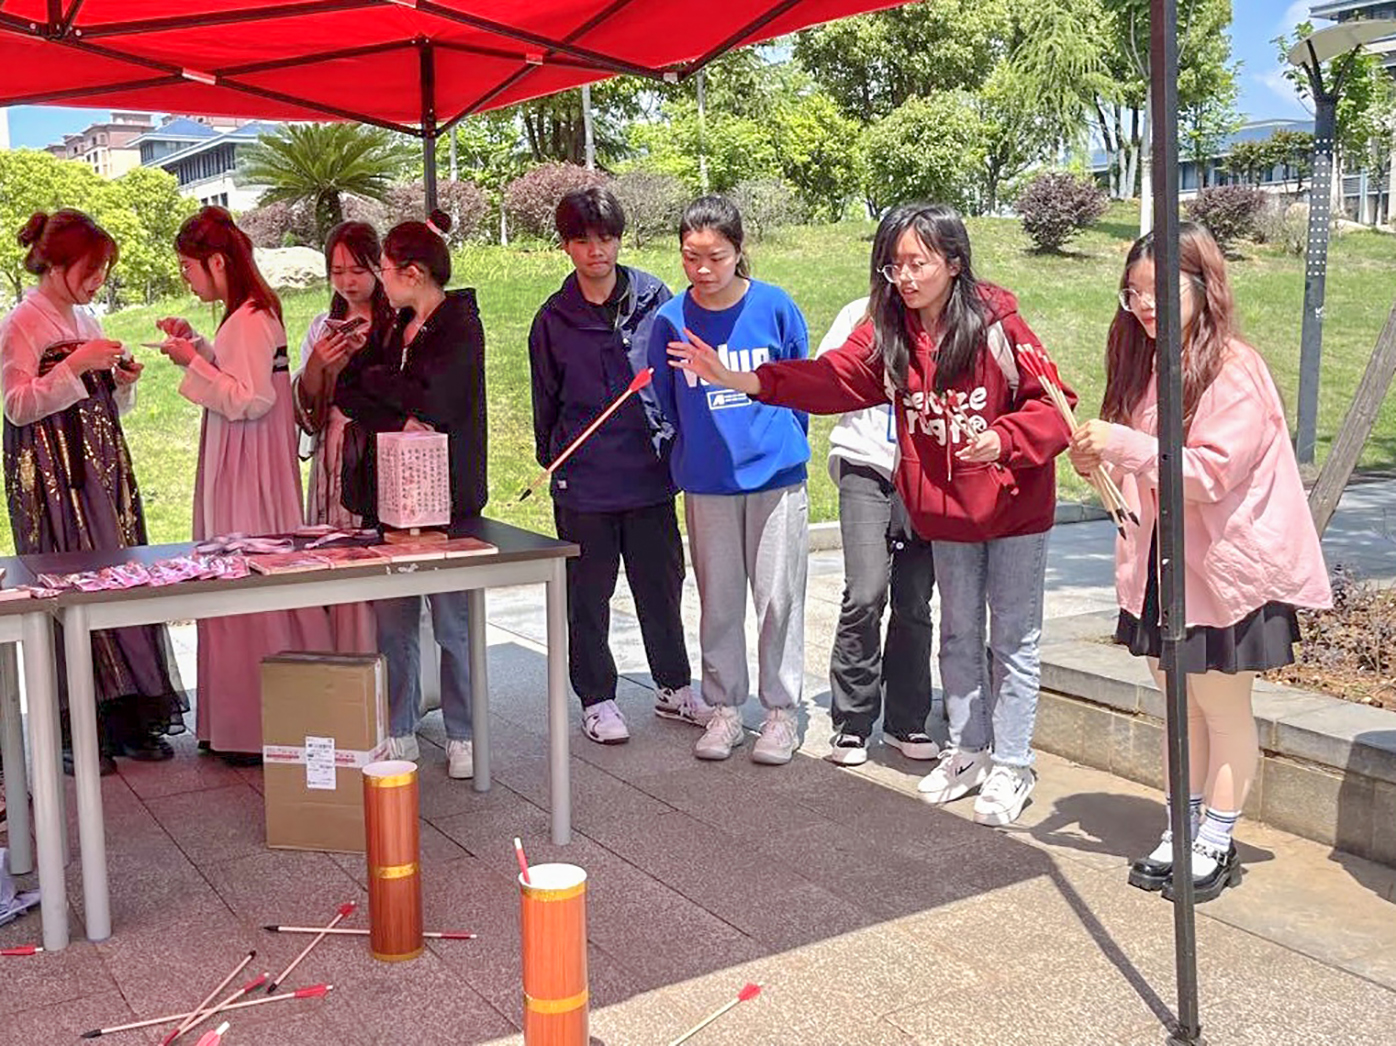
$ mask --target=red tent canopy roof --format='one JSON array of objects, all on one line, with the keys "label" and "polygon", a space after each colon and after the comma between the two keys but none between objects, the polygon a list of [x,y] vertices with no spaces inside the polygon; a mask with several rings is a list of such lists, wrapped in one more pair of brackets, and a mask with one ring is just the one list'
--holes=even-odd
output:
[{"label": "red tent canopy roof", "polygon": [[681,80],[724,51],[848,15],[896,5],[897,0],[725,0],[701,5],[693,0],[0,0],[0,104],[71,104],[282,119],[352,119],[420,133],[424,123],[439,128],[469,114],[534,98],[620,73]]}]

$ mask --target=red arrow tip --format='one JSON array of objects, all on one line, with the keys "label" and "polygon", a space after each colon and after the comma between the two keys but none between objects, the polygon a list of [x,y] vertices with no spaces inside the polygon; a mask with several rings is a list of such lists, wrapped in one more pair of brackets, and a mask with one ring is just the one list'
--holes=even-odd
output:
[{"label": "red arrow tip", "polygon": [[248,982],[244,985],[242,990],[245,994],[250,992],[264,983],[269,979],[269,974],[265,972],[253,980]]},{"label": "red arrow tip", "polygon": [[653,368],[647,368],[637,374],[628,387],[627,391],[632,392],[642,389],[651,383],[653,376]]},{"label": "red arrow tip", "polygon": [[326,984],[321,984],[299,990],[293,994],[295,998],[303,998],[320,997],[326,995],[330,989],[330,985]]},{"label": "red arrow tip", "polygon": [[338,915],[346,917],[354,912],[357,906],[357,902],[351,901],[342,904],[338,910]]},{"label": "red arrow tip", "polygon": [[752,983],[748,983],[740,991],[738,997],[738,1002],[744,1002],[756,997],[762,990],[760,985]]}]

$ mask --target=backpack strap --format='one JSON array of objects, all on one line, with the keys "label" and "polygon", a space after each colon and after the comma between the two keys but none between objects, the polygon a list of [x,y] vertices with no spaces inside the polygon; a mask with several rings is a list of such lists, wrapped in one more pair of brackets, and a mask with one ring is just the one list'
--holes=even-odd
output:
[{"label": "backpack strap", "polygon": [[986,342],[989,353],[1001,371],[1010,389],[1013,398],[1016,399],[1020,381],[1020,376],[1014,348],[1003,328],[1002,322],[996,322],[988,329]]}]

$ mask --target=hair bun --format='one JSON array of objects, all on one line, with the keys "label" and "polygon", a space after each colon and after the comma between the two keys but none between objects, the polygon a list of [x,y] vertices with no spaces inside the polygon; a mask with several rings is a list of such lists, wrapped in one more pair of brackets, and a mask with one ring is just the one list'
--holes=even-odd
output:
[{"label": "hair bun", "polygon": [[50,217],[44,212],[34,212],[19,232],[17,238],[20,245],[26,247],[30,247],[39,241]]},{"label": "hair bun", "polygon": [[439,209],[435,209],[430,213],[427,223],[433,230],[443,237],[447,235],[451,229],[452,221],[449,214]]}]

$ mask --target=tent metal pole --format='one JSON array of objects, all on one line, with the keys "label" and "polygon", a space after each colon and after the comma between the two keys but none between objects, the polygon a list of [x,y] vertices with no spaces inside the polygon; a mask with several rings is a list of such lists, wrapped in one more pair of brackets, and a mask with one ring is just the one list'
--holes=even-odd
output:
[{"label": "tent metal pole", "polygon": [[436,209],[438,199],[436,161],[436,142],[438,134],[435,100],[436,81],[433,45],[428,41],[419,41],[420,71],[420,84],[422,111],[421,128],[423,142],[425,210],[427,217]]},{"label": "tent metal pole", "polygon": [[1161,572],[1160,591],[1162,644],[1173,859],[1175,955],[1178,1002],[1176,1025],[1170,1029],[1170,1043],[1193,1046],[1201,1041],[1197,978],[1194,897],[1191,869],[1186,677],[1180,670],[1179,657],[1186,619],[1183,561],[1184,552],[1182,470],[1183,424],[1180,299],[1177,109],[1178,48],[1176,0],[1150,0],[1153,140],[1152,164],[1155,180],[1153,236],[1157,310],[1156,369],[1159,410],[1159,515],[1157,547]]}]

